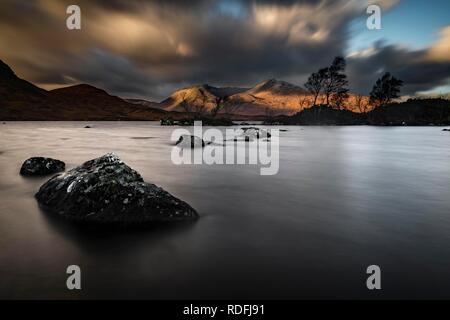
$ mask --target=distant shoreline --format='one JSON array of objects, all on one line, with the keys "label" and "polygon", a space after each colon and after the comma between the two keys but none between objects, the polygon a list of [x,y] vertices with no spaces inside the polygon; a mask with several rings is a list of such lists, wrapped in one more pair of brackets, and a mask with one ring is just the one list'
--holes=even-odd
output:
[{"label": "distant shoreline", "polygon": [[325,105],[315,106],[303,110],[292,116],[252,117],[241,117],[237,115],[219,115],[215,117],[210,115],[181,114],[176,117],[164,116],[153,119],[145,119],[133,117],[105,118],[87,116],[83,118],[76,116],[72,119],[65,117],[46,118],[42,117],[27,117],[21,118],[20,113],[13,118],[0,119],[1,122],[10,121],[82,121],[86,122],[95,121],[159,121],[162,126],[188,126],[193,125],[194,121],[202,121],[204,126],[219,126],[250,125],[254,122],[258,122],[262,125],[276,125],[280,126],[287,125],[312,126],[360,126],[364,125],[375,126],[432,126],[441,127],[450,125],[450,100],[442,99],[412,99],[405,102],[381,106],[367,113],[357,113],[352,111],[335,109]]}]

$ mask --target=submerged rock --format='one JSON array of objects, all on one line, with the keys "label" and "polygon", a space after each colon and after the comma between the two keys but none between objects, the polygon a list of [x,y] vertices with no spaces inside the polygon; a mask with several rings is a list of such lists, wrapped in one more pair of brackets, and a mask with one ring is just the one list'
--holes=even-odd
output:
[{"label": "submerged rock", "polygon": [[207,144],[205,142],[202,138],[192,135],[181,135],[175,144],[180,147],[183,148],[192,148],[203,147]]},{"label": "submerged rock", "polygon": [[134,224],[152,222],[188,220],[197,218],[198,214],[193,208],[183,201],[175,197],[156,185],[144,182],[143,178],[134,170],[121,161],[117,155],[112,153],[89,161],[67,172],[54,177],[42,185],[36,196],[37,200],[43,209],[70,219],[80,221],[103,223]]},{"label": "submerged rock", "polygon": [[25,161],[22,165],[20,172],[21,175],[28,176],[42,176],[60,172],[65,170],[65,163],[59,160],[54,159],[50,158],[40,157],[34,157]]},{"label": "submerged rock", "polygon": [[443,129],[442,131],[450,132],[450,129]]}]

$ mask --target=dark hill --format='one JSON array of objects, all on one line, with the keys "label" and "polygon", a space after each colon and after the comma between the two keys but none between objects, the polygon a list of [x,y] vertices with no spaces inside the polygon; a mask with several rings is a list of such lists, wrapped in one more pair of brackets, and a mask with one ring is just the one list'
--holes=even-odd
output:
[{"label": "dark hill", "polygon": [[367,114],[367,120],[369,124],[378,125],[450,125],[450,100],[439,99],[412,99],[402,103],[398,103],[379,107],[375,109]]},{"label": "dark hill", "polygon": [[35,101],[41,99],[45,97],[48,92],[34,85],[27,81],[18,78],[10,67],[2,61],[0,59],[0,101],[2,105],[8,102],[20,104],[22,101],[27,100]]},{"label": "dark hill", "polygon": [[292,116],[287,116],[277,117],[267,121],[270,123],[277,123],[291,125],[361,125],[367,123],[365,115],[360,113],[355,113],[348,110],[340,110],[334,109],[326,105],[322,105],[320,106],[316,106],[303,110]]},{"label": "dark hill", "polygon": [[171,116],[176,118],[182,115],[172,115],[166,111],[130,103],[118,97],[110,95],[105,91],[89,85],[83,84],[47,91],[19,78],[8,65],[0,60],[0,120],[118,120],[157,120]]},{"label": "dark hill", "polygon": [[304,125],[383,125],[390,126],[407,125],[411,126],[428,125],[450,125],[450,100],[440,99],[417,99],[408,101],[401,103],[397,103],[379,107],[367,113],[357,113],[347,110],[337,110],[325,105],[305,109],[298,113],[292,116],[285,116],[270,118],[266,123],[271,124]]}]

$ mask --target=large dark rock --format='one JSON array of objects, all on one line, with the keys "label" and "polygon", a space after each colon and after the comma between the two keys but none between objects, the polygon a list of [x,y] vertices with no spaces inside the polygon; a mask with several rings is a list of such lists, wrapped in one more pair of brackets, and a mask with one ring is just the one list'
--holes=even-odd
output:
[{"label": "large dark rock", "polygon": [[42,176],[57,173],[65,170],[65,163],[61,161],[50,158],[38,157],[34,157],[25,161],[22,165],[20,172],[21,175],[28,176]]},{"label": "large dark rock", "polygon": [[153,184],[146,183],[140,175],[120,160],[116,154],[108,154],[101,157],[87,162],[82,165],[67,172],[54,177],[42,185],[36,196],[39,203],[43,209],[70,219],[80,221],[104,223],[134,224],[152,222],[189,220],[197,218],[198,214],[191,206]]}]

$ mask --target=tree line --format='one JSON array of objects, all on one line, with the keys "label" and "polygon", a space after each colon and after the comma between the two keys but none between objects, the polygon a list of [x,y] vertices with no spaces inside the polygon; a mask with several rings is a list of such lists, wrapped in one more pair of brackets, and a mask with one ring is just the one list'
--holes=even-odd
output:
[{"label": "tree line", "polygon": [[[345,58],[339,56],[334,58],[331,66],[323,68],[310,75],[304,86],[313,97],[312,106],[316,106],[319,96],[324,96],[325,104],[334,108],[341,109],[344,103],[349,97],[349,93],[347,75],[345,74],[346,62]],[[396,78],[387,71],[383,76],[376,81],[370,93],[369,103],[375,107],[388,104],[393,100],[400,96],[400,91],[403,81]],[[362,112],[367,112],[367,105],[363,103],[363,96],[355,95],[358,110]]]}]

